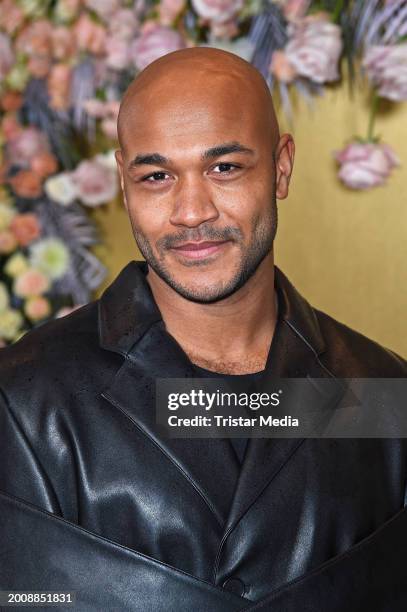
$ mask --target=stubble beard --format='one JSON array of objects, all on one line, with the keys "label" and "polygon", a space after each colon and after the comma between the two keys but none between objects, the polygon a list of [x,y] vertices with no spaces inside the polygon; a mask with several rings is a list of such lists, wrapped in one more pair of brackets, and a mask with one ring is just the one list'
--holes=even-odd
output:
[{"label": "stubble beard", "polygon": [[[193,302],[210,304],[225,299],[240,289],[254,274],[262,262],[272,250],[277,229],[278,221],[276,198],[274,197],[267,217],[263,218],[256,216],[252,222],[252,232],[250,244],[246,248],[243,242],[241,232],[236,228],[226,228],[220,231],[212,230],[210,226],[200,230],[201,238],[188,238],[178,235],[177,241],[211,239],[224,240],[234,236],[235,243],[240,247],[241,255],[238,267],[230,280],[226,283],[222,281],[209,287],[205,287],[201,290],[187,287],[173,277],[164,262],[166,247],[157,248],[161,255],[162,259],[156,257],[149,241],[144,234],[137,229],[132,222],[134,236],[140,251],[147,263],[162,280],[181,296]],[[191,266],[204,266],[208,264],[205,260],[192,260],[186,265]],[[160,242],[165,244],[169,242],[174,245],[173,237],[166,237]],[[221,258],[218,264],[221,265]],[[241,239],[237,239],[238,235]]]}]

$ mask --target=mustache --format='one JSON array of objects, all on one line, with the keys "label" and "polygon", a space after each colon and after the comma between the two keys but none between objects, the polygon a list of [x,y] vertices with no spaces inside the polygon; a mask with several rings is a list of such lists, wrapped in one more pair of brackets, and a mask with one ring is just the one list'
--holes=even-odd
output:
[{"label": "mustache", "polygon": [[237,241],[242,239],[242,233],[239,228],[231,227],[227,227],[219,229],[209,226],[205,228],[196,228],[186,229],[178,233],[164,236],[157,241],[157,248],[160,250],[167,250],[186,242],[198,242],[208,240],[216,241],[233,240]]}]

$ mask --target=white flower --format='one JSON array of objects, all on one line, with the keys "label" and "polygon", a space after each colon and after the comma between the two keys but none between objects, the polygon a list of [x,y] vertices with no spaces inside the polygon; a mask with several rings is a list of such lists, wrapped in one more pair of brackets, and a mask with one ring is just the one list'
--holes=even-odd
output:
[{"label": "white flower", "polygon": [[44,184],[44,188],[46,193],[50,199],[62,205],[70,205],[78,196],[78,191],[72,179],[72,173],[68,172],[62,172],[47,179]]},{"label": "white flower", "polygon": [[9,257],[3,269],[6,274],[11,277],[14,278],[20,275],[28,269],[28,261],[26,257],[20,252],[16,252],[16,253]]},{"label": "white flower", "polygon": [[13,218],[16,214],[16,210],[13,208],[5,204],[0,203],[0,231],[1,231],[8,228]]},{"label": "white flower", "polygon": [[18,310],[9,308],[0,313],[0,338],[10,341],[15,340],[17,336],[21,330],[20,329],[23,323],[23,318],[21,314]]},{"label": "white flower", "polygon": [[32,267],[40,271],[52,280],[56,280],[62,277],[66,272],[69,266],[70,260],[70,255],[68,250],[64,243],[59,239],[50,237],[36,242],[30,248],[30,254],[29,259]]}]

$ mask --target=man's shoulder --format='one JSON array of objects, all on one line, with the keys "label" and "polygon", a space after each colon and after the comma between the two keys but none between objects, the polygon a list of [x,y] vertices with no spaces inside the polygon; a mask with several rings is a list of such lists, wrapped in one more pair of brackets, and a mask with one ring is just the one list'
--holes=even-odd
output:
[{"label": "man's shoulder", "polygon": [[12,389],[31,380],[37,384],[51,384],[58,373],[65,372],[66,376],[73,377],[75,369],[79,369],[95,355],[100,349],[98,339],[98,324],[97,307],[98,301],[93,301],[81,307],[70,314],[60,318],[48,321],[25,334],[21,339],[14,344],[0,350],[0,389]]},{"label": "man's shoulder", "polygon": [[314,308],[314,312],[317,318],[325,344],[325,350],[321,357],[321,361],[332,371],[335,376],[343,378],[392,378],[407,377],[407,362],[399,355],[359,332],[334,318],[326,313]]}]

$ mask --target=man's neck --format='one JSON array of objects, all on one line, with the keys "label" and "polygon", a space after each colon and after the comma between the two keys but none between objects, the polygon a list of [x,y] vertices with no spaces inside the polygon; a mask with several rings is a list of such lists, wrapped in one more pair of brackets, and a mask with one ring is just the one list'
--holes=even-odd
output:
[{"label": "man's neck", "polygon": [[271,258],[266,258],[243,287],[227,298],[216,303],[204,304],[193,302],[179,295],[150,269],[147,278],[155,300],[160,311],[167,330],[177,341],[193,363],[207,369],[226,374],[244,374],[262,370],[265,366],[277,319],[277,300],[274,288],[274,266]]}]

